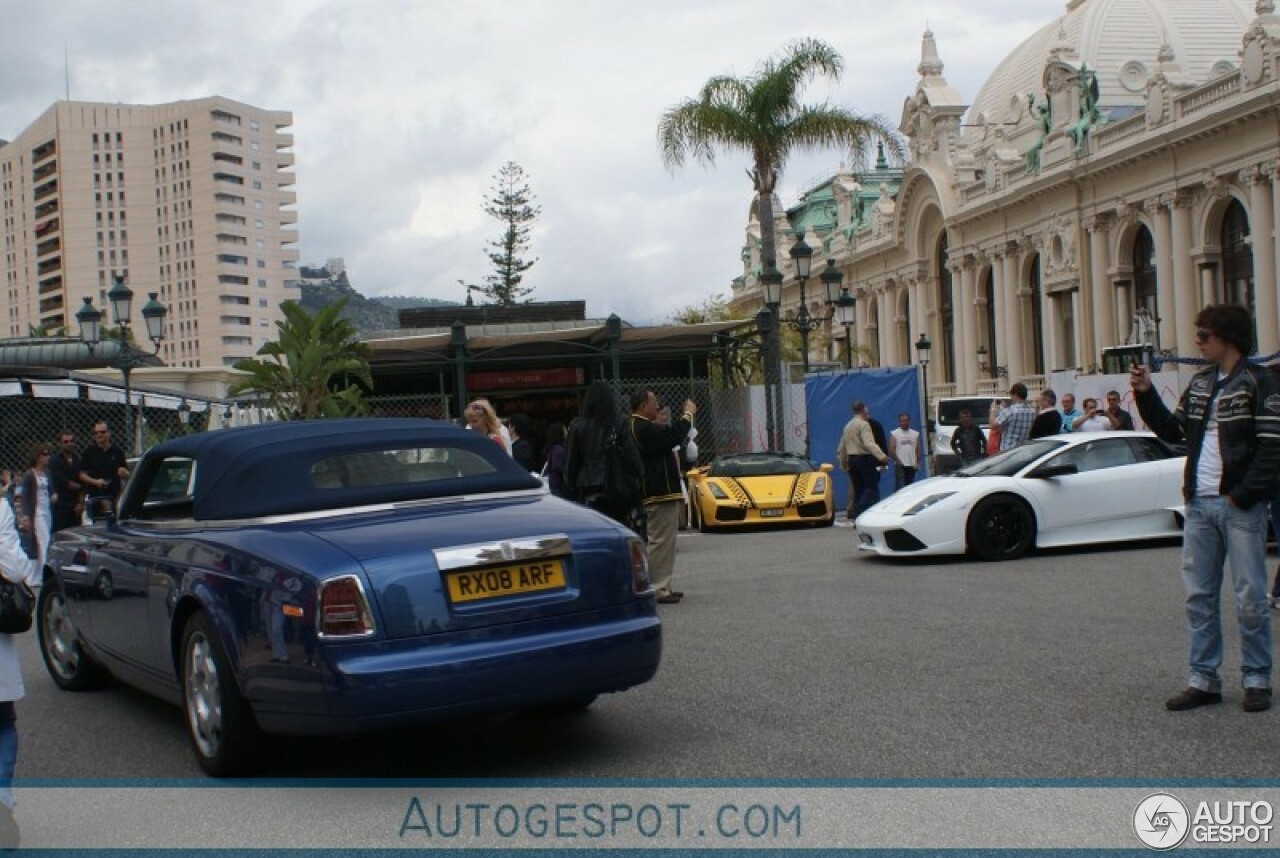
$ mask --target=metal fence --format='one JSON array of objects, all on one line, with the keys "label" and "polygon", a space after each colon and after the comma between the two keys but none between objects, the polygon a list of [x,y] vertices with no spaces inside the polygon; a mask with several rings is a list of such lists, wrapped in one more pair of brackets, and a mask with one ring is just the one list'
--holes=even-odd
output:
[{"label": "metal fence", "polygon": [[[77,451],[88,445],[91,428],[95,422],[106,420],[114,442],[132,456],[133,445],[129,443],[127,410],[124,403],[96,401],[85,398],[45,398],[25,395],[0,398],[0,468],[19,473],[28,467],[30,452],[35,444],[48,444],[54,450],[59,432],[70,431],[75,435]],[[164,405],[145,404],[156,397],[142,396],[143,403],[134,406],[139,449],[144,449],[173,437],[219,427],[226,423],[224,403],[186,398],[190,412],[181,411],[176,406],[184,399],[167,397]]]}]

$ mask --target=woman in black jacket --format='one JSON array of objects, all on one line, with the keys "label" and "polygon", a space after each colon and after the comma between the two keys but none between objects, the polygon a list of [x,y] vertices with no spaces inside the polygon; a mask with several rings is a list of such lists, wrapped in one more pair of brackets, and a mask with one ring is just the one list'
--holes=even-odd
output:
[{"label": "woman in black jacket", "polygon": [[[606,381],[598,380],[590,384],[584,396],[581,416],[574,419],[569,425],[564,467],[564,484],[569,497],[616,520],[643,536],[645,532],[643,505],[639,502],[619,510],[610,502],[608,488],[608,454],[610,441],[618,432],[620,424],[619,408],[612,387]],[[638,470],[639,456],[635,453],[636,465]]]}]

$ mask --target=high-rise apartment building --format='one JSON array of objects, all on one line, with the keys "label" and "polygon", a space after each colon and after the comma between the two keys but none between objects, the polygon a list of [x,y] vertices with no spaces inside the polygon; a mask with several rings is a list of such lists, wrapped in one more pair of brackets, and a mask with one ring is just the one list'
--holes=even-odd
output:
[{"label": "high-rise apartment building", "polygon": [[261,344],[274,338],[282,301],[296,298],[297,235],[290,112],[259,109],[217,96],[156,106],[58,102],[12,141],[0,146],[0,336],[26,336],[34,326],[76,334],[75,313],[87,296],[104,312],[113,275],[122,275],[136,294],[135,309],[154,291],[170,311],[160,358],[175,366],[219,366],[253,355]]}]

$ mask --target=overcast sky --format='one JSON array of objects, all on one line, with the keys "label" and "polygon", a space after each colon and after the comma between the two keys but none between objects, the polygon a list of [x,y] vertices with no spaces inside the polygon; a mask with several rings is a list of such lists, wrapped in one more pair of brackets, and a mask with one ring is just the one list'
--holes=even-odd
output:
[{"label": "overcast sky", "polygon": [[[11,139],[64,93],[64,46],[69,59],[71,97],[76,100],[153,104],[218,94],[264,108],[293,111],[301,262],[344,256],[353,284],[366,295],[403,294],[455,300],[465,297],[456,281],[478,282],[488,272],[485,245],[501,228],[481,207],[496,170],[509,159],[524,167],[541,209],[530,254],[540,259],[525,277],[540,301],[585,298],[591,317],[617,312],[631,322],[654,322],[727,288],[741,270],[740,253],[751,194],[745,154],[723,153],[712,171],[692,163],[673,175],[663,167],[655,142],[659,116],[717,74],[749,75],[758,63],[798,37],[819,37],[843,53],[847,71],[838,86],[819,82],[807,91],[806,101],[830,100],[863,114],[881,114],[895,124],[918,78],[921,34],[927,26],[935,33],[949,83],[971,100],[999,61],[1036,29],[1064,13],[1065,0],[867,0],[791,5],[769,0],[472,0],[277,0],[267,3],[193,0],[0,0],[0,138]],[[780,192],[784,205],[840,165],[842,152],[797,155],[787,166]]]}]

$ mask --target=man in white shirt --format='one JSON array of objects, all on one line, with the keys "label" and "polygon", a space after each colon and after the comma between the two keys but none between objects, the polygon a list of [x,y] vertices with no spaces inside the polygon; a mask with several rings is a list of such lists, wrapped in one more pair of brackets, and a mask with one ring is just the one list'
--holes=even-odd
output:
[{"label": "man in white shirt", "polygon": [[1073,431],[1082,432],[1101,432],[1113,430],[1114,426],[1111,418],[1105,411],[1097,407],[1097,401],[1092,398],[1085,398],[1083,411],[1073,422],[1072,427]]},{"label": "man in white shirt", "polygon": [[914,482],[920,459],[920,433],[910,427],[910,416],[903,412],[898,419],[898,427],[889,433],[889,457],[895,464],[895,489],[900,489]]}]

